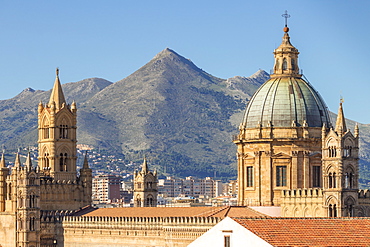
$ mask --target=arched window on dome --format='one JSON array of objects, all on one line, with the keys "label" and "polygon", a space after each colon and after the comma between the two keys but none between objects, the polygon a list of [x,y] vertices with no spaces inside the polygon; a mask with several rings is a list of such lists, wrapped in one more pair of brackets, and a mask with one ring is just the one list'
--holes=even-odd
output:
[{"label": "arched window on dome", "polygon": [[295,65],[296,67],[295,63],[295,59],[292,58],[291,60],[291,64],[292,70],[295,70]]},{"label": "arched window on dome", "polygon": [[283,64],[282,68],[283,70],[287,70],[288,69],[287,66],[287,61],[285,57],[283,60]]},{"label": "arched window on dome", "polygon": [[275,64],[275,71],[279,69],[279,60],[277,57]]}]

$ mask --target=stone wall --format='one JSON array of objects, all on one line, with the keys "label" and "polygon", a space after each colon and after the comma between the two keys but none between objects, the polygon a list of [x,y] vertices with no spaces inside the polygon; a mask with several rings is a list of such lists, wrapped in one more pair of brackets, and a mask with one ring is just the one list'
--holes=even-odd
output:
[{"label": "stone wall", "polygon": [[324,217],[326,216],[323,206],[324,197],[322,189],[314,189],[310,188],[310,189],[283,190],[281,194],[281,201],[282,217]]},{"label": "stone wall", "polygon": [[107,246],[111,247],[126,246],[142,246],[175,247],[186,246],[218,223],[222,219],[213,217],[208,218],[204,217],[92,217],[80,217],[68,216],[63,218],[62,225],[64,233],[63,242],[61,246],[90,247],[98,247]]},{"label": "stone wall", "polygon": [[16,235],[15,218],[15,214],[7,213],[0,213],[0,246],[3,247],[14,247],[16,242]]}]

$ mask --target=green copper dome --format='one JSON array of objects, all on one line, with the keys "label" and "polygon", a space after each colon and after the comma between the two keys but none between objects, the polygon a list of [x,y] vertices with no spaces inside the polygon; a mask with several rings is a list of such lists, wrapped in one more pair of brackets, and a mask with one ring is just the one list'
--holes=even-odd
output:
[{"label": "green copper dome", "polygon": [[329,115],[324,101],[310,84],[301,78],[293,77],[276,77],[270,79],[259,88],[250,101],[246,110],[243,121],[243,125],[247,128],[254,128],[258,126],[267,127],[267,126],[280,127],[305,126],[312,127],[322,127],[324,123],[328,126],[331,126]]},{"label": "green copper dome", "polygon": [[301,78],[303,76],[299,73],[298,60],[298,50],[291,44],[288,32],[289,28],[286,26],[284,29],[284,34],[281,45],[273,51],[275,60],[274,71],[269,80],[262,85],[253,96],[248,105],[243,120],[242,126],[246,128],[265,127],[293,127],[297,126],[316,127],[322,127],[324,123],[327,127],[331,126],[329,115],[325,103],[313,87],[307,82]]}]

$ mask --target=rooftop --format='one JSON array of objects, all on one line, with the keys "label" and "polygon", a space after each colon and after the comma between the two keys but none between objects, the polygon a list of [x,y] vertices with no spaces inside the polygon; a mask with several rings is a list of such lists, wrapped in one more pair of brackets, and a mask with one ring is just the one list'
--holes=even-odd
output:
[{"label": "rooftop", "polygon": [[122,208],[100,208],[82,215],[80,216],[90,216],[113,217],[219,217],[223,218],[227,216],[232,217],[265,217],[265,215],[252,209],[247,207],[231,206],[225,206],[223,207],[144,207]]},{"label": "rooftop", "polygon": [[274,246],[370,246],[370,218],[243,218],[232,218],[238,223],[270,244]]}]

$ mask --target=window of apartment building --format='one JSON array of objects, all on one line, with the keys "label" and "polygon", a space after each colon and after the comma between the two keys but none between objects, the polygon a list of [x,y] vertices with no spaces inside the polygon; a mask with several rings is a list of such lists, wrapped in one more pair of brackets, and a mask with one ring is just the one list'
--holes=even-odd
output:
[{"label": "window of apartment building", "polygon": [[315,187],[321,187],[321,166],[313,166],[312,169],[312,186]]},{"label": "window of apartment building", "polygon": [[246,173],[247,177],[247,185],[245,186],[249,187],[252,187],[253,185],[253,166],[248,166],[246,167],[247,175]]},{"label": "window of apartment building", "polygon": [[287,168],[286,166],[276,166],[276,186],[287,186],[286,172]]}]

